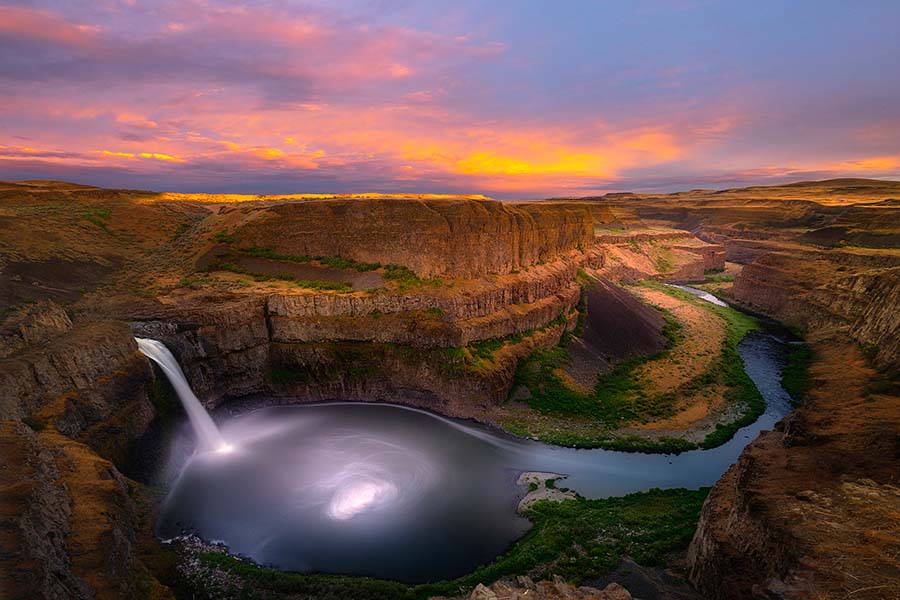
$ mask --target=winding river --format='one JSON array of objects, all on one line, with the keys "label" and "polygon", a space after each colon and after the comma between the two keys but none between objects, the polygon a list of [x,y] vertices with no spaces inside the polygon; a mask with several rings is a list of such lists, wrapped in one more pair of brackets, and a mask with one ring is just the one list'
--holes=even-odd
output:
[{"label": "winding river", "polygon": [[747,372],[767,401],[767,412],[721,447],[669,455],[569,449],[509,437],[472,423],[445,418],[422,410],[386,404],[336,403],[262,408],[231,418],[221,424],[222,435],[234,446],[234,452],[190,454],[191,435],[188,429],[176,439],[170,465],[172,486],[157,526],[160,537],[173,537],[189,529],[208,540],[225,542],[232,552],[284,570],[345,573],[416,582],[458,577],[493,559],[528,530],[529,522],[516,513],[516,505],[524,490],[513,484],[521,471],[548,471],[568,475],[563,485],[591,498],[623,495],[656,487],[699,487],[713,484],[736,459],[745,445],[790,412],[790,398],[780,385],[784,343],[768,333],[753,333],[738,346]]}]

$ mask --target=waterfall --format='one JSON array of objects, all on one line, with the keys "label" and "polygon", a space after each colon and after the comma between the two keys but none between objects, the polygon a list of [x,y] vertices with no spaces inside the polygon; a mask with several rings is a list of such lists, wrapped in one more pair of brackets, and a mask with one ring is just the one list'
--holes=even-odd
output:
[{"label": "waterfall", "polygon": [[135,338],[141,352],[159,365],[173,386],[183,405],[199,441],[200,448],[206,450],[221,451],[227,451],[232,448],[224,439],[209,414],[192,391],[177,361],[164,344],[156,340]]}]

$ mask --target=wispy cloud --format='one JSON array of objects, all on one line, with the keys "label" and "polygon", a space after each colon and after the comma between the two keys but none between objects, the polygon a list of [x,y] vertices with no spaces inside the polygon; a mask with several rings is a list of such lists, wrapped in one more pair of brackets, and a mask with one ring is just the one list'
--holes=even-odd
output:
[{"label": "wispy cloud", "polygon": [[[130,185],[171,189],[229,189],[248,191],[399,189],[486,192],[501,196],[536,196],[614,189],[652,189],[705,186],[716,182],[769,182],[812,174],[895,176],[900,170],[900,82],[886,66],[900,60],[898,47],[882,42],[878,31],[857,32],[854,15],[816,13],[788,10],[783,25],[773,19],[769,39],[792,41],[782,55],[772,54],[754,35],[753,23],[767,16],[763,7],[726,8],[716,3],[684,3],[677,8],[635,9],[630,3],[582,4],[575,11],[502,4],[463,8],[428,2],[384,11],[366,3],[288,5],[272,2],[54,2],[40,0],[0,8],[0,177],[62,176],[104,185]],[[839,24],[854,43],[839,51],[814,37]],[[854,96],[834,87],[843,78],[859,86]],[[717,19],[733,28],[731,38],[714,34]],[[814,77],[816,63],[838,70]]]}]

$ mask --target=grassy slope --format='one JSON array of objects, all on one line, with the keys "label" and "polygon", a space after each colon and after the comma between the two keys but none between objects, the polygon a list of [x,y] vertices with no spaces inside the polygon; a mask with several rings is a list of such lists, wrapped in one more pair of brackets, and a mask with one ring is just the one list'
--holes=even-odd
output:
[{"label": "grassy slope", "polygon": [[[677,438],[647,439],[636,436],[613,436],[606,432],[642,415],[659,416],[678,399],[673,395],[648,399],[641,391],[641,384],[634,378],[635,368],[662,355],[637,358],[625,361],[600,379],[592,394],[583,394],[569,388],[552,372],[569,358],[564,346],[534,353],[531,360],[523,362],[517,374],[517,382],[527,387],[531,394],[528,404],[538,412],[559,417],[576,416],[596,419],[599,431],[592,435],[553,430],[532,432],[508,423],[508,429],[519,435],[534,435],[546,442],[579,447],[599,447],[612,449],[657,452],[679,452],[699,447],[711,448],[727,442],[738,429],[753,422],[765,410],[765,402],[744,370],[737,346],[744,336],[759,327],[755,319],[731,308],[713,305],[683,291],[650,281],[642,284],[712,312],[725,321],[727,334],[719,358],[708,371],[691,381],[678,392],[686,393],[707,385],[722,383],[726,388],[726,401],[729,405],[741,407],[741,416],[734,421],[720,424],[700,444]],[[680,328],[670,318],[665,332],[672,345],[679,342]]]},{"label": "grassy slope", "polygon": [[644,565],[659,565],[669,553],[685,549],[691,540],[707,490],[676,490],[652,490],[619,498],[592,500],[582,498],[556,503],[544,501],[536,503],[525,515],[533,522],[533,528],[507,552],[491,563],[460,579],[417,585],[359,577],[318,574],[305,575],[264,568],[217,551],[205,551],[198,554],[200,571],[181,586],[180,595],[193,598],[277,598],[289,595],[293,598],[380,600],[420,599],[436,595],[456,595],[466,593],[480,583],[488,584],[504,576],[526,574],[541,579],[556,574],[577,584],[611,571],[625,553]]}]

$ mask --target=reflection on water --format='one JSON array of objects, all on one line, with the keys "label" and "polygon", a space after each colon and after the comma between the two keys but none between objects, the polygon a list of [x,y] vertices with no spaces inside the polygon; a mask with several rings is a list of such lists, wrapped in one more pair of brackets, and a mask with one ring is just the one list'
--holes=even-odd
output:
[{"label": "reflection on water", "polygon": [[548,471],[569,474],[565,485],[588,497],[619,495],[656,487],[698,487],[713,484],[761,429],[769,429],[790,410],[789,398],[780,385],[780,342],[767,334],[753,334],[739,346],[748,373],[767,400],[768,410],[757,422],[739,431],[731,441],[716,449],[664,455],[565,449],[500,435],[476,425],[393,405],[349,403],[264,408],[227,420],[221,432],[234,449],[228,453],[201,453],[185,457],[191,442],[188,433],[177,442],[171,466],[176,475],[157,527],[161,537],[172,537],[190,528],[209,540],[224,540],[232,551],[282,569],[348,573],[411,581],[422,581],[459,576],[492,559],[526,531],[529,523],[514,512],[520,490],[512,484],[520,471]]},{"label": "reflection on water", "polygon": [[675,284],[665,284],[689,293],[718,306],[726,307],[729,305],[711,293],[692,287]]}]

